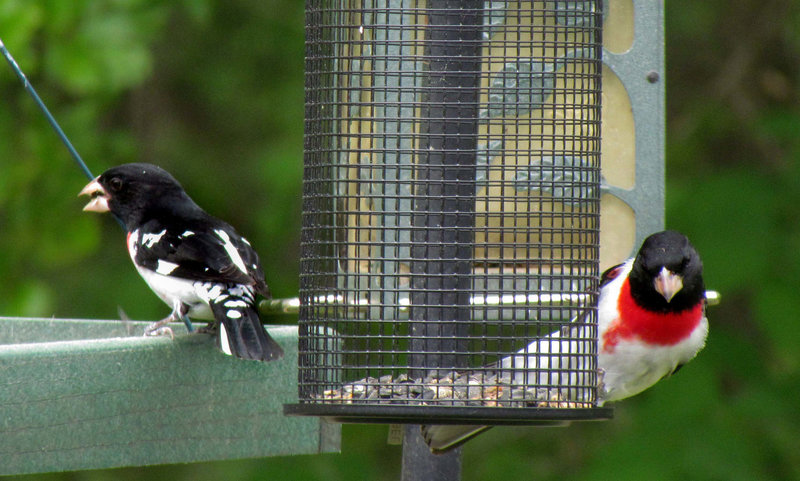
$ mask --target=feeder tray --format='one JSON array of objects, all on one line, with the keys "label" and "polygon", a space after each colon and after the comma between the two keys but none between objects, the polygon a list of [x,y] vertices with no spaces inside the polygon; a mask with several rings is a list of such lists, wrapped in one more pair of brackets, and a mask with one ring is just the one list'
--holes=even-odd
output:
[{"label": "feeder tray", "polygon": [[[596,310],[599,270],[601,8],[598,2],[518,2],[466,0],[390,1],[309,0],[307,7],[306,122],[299,335],[299,404],[285,405],[286,414],[322,416],[345,422],[381,422],[485,424],[557,424],[574,420],[609,418],[612,410],[597,407]],[[536,353],[514,354],[540,338]]]}]

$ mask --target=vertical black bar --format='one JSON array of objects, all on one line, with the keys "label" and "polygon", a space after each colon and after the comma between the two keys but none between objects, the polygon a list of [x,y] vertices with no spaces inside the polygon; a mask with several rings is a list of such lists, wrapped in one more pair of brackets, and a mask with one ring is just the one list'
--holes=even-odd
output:
[{"label": "vertical black bar", "polygon": [[419,376],[433,367],[451,368],[460,364],[453,352],[467,352],[467,323],[470,318],[471,277],[474,235],[476,154],[478,127],[478,107],[481,60],[481,29],[483,0],[429,0],[428,5],[428,24],[425,42],[425,62],[427,66],[427,83],[423,89],[423,117],[421,122],[418,162],[416,172],[412,222],[411,275],[412,280],[411,305],[411,357],[412,375]]},{"label": "vertical black bar", "polygon": [[[423,378],[429,369],[457,367],[467,358],[452,353],[466,353],[471,291],[475,212],[475,187],[481,54],[481,32],[483,0],[429,0],[427,33],[425,42],[426,84],[423,89],[423,117],[421,122],[418,162],[416,173],[412,222],[411,273],[411,354],[409,358],[411,376]],[[422,440],[418,424],[406,426],[403,447],[402,481],[453,481],[461,478],[461,449],[442,455],[433,455]]]},{"label": "vertical black bar", "polygon": [[457,448],[440,455],[432,455],[422,436],[419,425],[406,425],[404,429],[403,444],[403,457],[401,475],[401,481],[455,481],[461,478],[462,459],[461,454],[462,448]]}]

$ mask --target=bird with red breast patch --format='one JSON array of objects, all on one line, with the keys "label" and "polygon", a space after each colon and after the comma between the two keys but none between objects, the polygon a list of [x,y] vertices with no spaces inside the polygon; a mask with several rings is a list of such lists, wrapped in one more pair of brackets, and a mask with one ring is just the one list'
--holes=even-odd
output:
[{"label": "bird with red breast patch", "polygon": [[79,194],[92,196],[84,211],[111,212],[123,223],[127,231],[127,248],[136,269],[149,286],[173,310],[169,316],[146,327],[145,334],[172,333],[166,323],[182,320],[192,329],[188,316],[212,321],[210,331],[216,335],[217,346],[225,353],[239,358],[266,361],[279,359],[284,355],[281,346],[267,334],[259,319],[255,301],[256,293],[270,297],[258,256],[249,243],[228,224],[208,214],[195,203],[169,173],[154,164],[133,163],[111,168],[87,184]]},{"label": "bird with red breast patch", "polygon": [[603,384],[599,397],[599,403],[623,399],[639,393],[677,370],[693,358],[704,347],[708,331],[708,322],[705,315],[705,288],[702,276],[702,261],[686,236],[676,231],[665,231],[651,235],[646,239],[636,257],[606,271],[603,276],[598,306],[598,321],[599,343],[598,364],[603,374]]},{"label": "bird with red breast patch", "polygon": [[[635,257],[604,272],[601,279],[598,303],[598,373],[601,381],[597,391],[597,406],[627,398],[642,392],[676,371],[695,356],[704,347],[708,331],[708,322],[705,315],[706,302],[701,259],[687,237],[677,231],[664,231],[653,234],[646,239]],[[584,358],[573,354],[588,352],[590,333],[587,326],[578,320],[560,330],[530,343],[514,355],[502,359],[494,367],[512,371],[512,383],[533,386],[552,386],[551,374],[560,370],[568,370],[573,377],[586,368],[578,363]],[[422,427],[423,437],[434,452],[443,452],[460,445],[489,427],[483,426],[427,425]],[[574,396],[574,392],[582,393],[586,390],[562,390],[555,392],[557,399],[568,401],[587,401]],[[580,385],[575,378],[567,384]]]}]

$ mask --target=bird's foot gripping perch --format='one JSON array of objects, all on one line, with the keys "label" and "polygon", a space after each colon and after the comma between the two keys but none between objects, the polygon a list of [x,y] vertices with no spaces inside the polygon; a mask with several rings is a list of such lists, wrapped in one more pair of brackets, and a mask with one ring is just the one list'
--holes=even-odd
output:
[{"label": "bird's foot gripping perch", "polygon": [[165,325],[173,320],[169,317],[160,321],[154,322],[145,327],[144,336],[157,336],[168,335],[172,341],[174,339],[174,332],[169,326]]},{"label": "bird's foot gripping perch", "polygon": [[186,306],[179,302],[174,308],[170,315],[163,319],[149,324],[145,329],[144,336],[154,336],[169,335],[170,339],[174,340],[174,332],[168,325],[170,322],[183,321],[190,333],[195,331],[190,319],[186,314],[188,310]]}]

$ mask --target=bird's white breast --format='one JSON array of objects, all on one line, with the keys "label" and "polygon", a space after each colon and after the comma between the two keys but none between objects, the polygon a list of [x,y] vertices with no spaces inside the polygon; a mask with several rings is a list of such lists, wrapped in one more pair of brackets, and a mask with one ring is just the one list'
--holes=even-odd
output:
[{"label": "bird's white breast", "polygon": [[707,319],[704,317],[688,338],[674,345],[662,346],[648,344],[640,340],[627,340],[619,342],[610,354],[601,350],[598,356],[598,364],[603,372],[603,388],[599,393],[600,403],[624,399],[644,391],[675,370],[679,364],[683,364],[694,358],[704,346],[708,329]]},{"label": "bird's white breast", "polygon": [[137,271],[156,295],[168,305],[174,308],[178,302],[189,306],[188,316],[200,319],[213,319],[213,314],[208,304],[208,289],[205,283],[161,274],[157,272],[137,265]]}]

